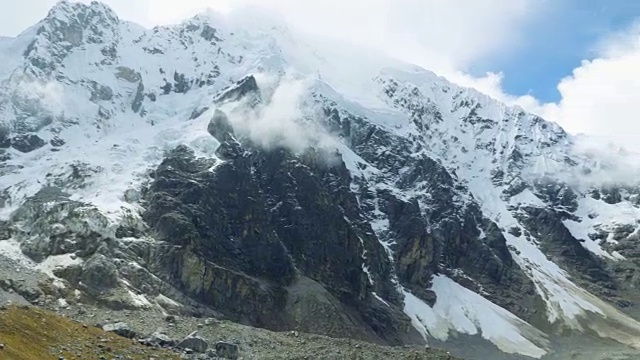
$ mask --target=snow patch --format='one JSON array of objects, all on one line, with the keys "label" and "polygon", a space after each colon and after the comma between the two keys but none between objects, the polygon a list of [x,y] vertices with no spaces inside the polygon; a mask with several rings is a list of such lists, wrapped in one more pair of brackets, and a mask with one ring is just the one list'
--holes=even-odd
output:
[{"label": "snow patch", "polygon": [[152,305],[146,297],[145,295],[141,294],[137,294],[130,290],[128,290],[128,293],[132,301],[132,304],[137,307],[144,308],[148,308],[152,307]]},{"label": "snow patch", "polygon": [[515,205],[524,204],[543,208],[547,205],[539,198],[528,188],[523,190],[523,191],[516,195],[511,197],[510,203]]},{"label": "snow patch", "polygon": [[56,278],[54,271],[61,268],[66,268],[70,266],[82,264],[83,260],[79,258],[72,254],[65,254],[63,255],[53,255],[48,257],[41,263],[36,266],[37,269],[43,272],[52,278]]},{"label": "snow patch", "polygon": [[438,299],[433,308],[406,290],[403,290],[405,303],[404,312],[411,318],[413,326],[422,334],[424,338],[433,337],[445,342],[453,332],[471,335],[480,335],[485,339],[490,341],[503,351],[512,354],[519,354],[539,358],[548,352],[543,348],[548,344],[541,332],[506,310],[492,303],[481,296],[463,287],[446,276],[439,275],[434,277],[432,289],[436,294]]},{"label": "snow patch", "polygon": [[[13,239],[6,240],[0,241],[0,254],[11,260],[15,262],[18,267],[15,269],[19,271],[19,267],[23,267],[32,268],[36,266],[35,262],[34,262],[23,254],[20,247],[20,243]],[[6,264],[2,266],[7,266]]]},{"label": "snow patch", "polygon": [[[563,223],[575,238],[583,240],[582,245],[595,254],[611,260],[623,260],[624,258],[620,253],[610,253],[604,250],[599,243],[591,239],[590,234],[594,234],[600,231],[614,232],[617,227],[623,225],[630,225],[637,229],[640,216],[640,209],[636,207],[630,202],[625,200],[615,204],[609,204],[604,201],[594,199],[589,196],[582,196],[578,201],[578,208],[574,215],[579,217],[581,221],[565,220]],[[609,236],[605,241],[612,242],[616,242]]]}]

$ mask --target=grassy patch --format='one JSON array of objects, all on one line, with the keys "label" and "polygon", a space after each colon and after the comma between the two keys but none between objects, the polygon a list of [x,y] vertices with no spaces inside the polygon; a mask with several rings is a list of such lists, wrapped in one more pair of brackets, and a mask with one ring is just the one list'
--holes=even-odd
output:
[{"label": "grassy patch", "polygon": [[148,360],[151,356],[160,359],[178,359],[177,354],[167,351],[143,346],[134,341],[111,334],[93,326],[87,326],[50,312],[32,307],[26,308],[11,307],[4,311],[0,311],[0,342],[6,346],[0,352],[0,359],[13,360],[36,360],[57,359],[61,354],[66,360],[78,359],[76,360],[98,359],[102,356],[109,359],[119,356],[126,358]]}]

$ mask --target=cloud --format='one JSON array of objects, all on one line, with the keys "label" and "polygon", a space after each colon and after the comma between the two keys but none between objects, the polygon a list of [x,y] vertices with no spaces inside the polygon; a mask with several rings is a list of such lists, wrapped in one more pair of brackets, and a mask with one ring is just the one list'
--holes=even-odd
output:
[{"label": "cloud", "polygon": [[637,185],[640,178],[640,156],[636,153],[627,151],[626,149],[609,141],[609,139],[593,136],[577,136],[573,150],[578,154],[587,160],[588,167],[588,171],[580,171],[570,174],[569,180],[579,185],[587,188],[595,186]]},{"label": "cloud", "polygon": [[311,119],[315,108],[303,103],[313,80],[308,78],[296,78],[291,75],[286,75],[282,78],[257,74],[256,81],[261,91],[261,96],[264,105],[253,108],[244,104],[235,107],[228,115],[236,134],[248,138],[255,144],[266,149],[285,147],[296,153],[301,153],[311,146],[317,149],[335,149],[338,142]]},{"label": "cloud", "polygon": [[494,0],[480,0],[476,1],[460,0],[400,0],[389,2],[389,44],[384,45],[402,58],[440,73],[451,69],[463,70],[473,63],[491,56],[498,51],[516,47],[528,22],[534,19],[538,8],[533,6],[537,2],[526,0],[506,1]]},{"label": "cloud", "polygon": [[563,79],[558,86],[562,99],[558,104],[548,105],[542,115],[548,119],[558,123],[570,132],[587,134],[610,140],[640,153],[640,116],[636,105],[640,102],[640,35],[640,26],[634,26],[627,31],[613,35],[602,43],[600,56],[591,60],[584,60],[579,68],[574,69],[572,75]]},{"label": "cloud", "polygon": [[[517,35],[533,12],[531,6],[536,0],[514,0],[505,5],[499,0],[355,0],[348,1],[336,0],[183,0],[179,2],[163,0],[101,0],[112,7],[121,18],[139,23],[148,27],[160,24],[179,22],[208,8],[225,13],[248,8],[276,13],[296,30],[354,43],[383,52],[391,56],[423,66],[441,73],[462,69],[480,58],[514,44],[519,39]],[[14,35],[42,18],[58,0],[25,0],[9,4],[9,9],[0,15],[0,34]],[[71,0],[88,4],[94,0]]]},{"label": "cloud", "polygon": [[[468,67],[491,56],[497,52],[503,52],[515,47],[520,43],[527,25],[535,19],[541,7],[537,0],[515,0],[506,2],[499,0],[310,0],[182,0],[178,2],[166,0],[102,0],[116,11],[120,17],[150,27],[158,24],[175,23],[209,8],[225,13],[248,8],[277,14],[295,30],[359,45],[401,60],[413,63],[455,80],[464,78],[466,85],[487,87],[492,81],[493,92],[501,99],[505,99],[505,94],[495,91],[500,82],[495,80],[501,75],[492,74],[476,80],[464,73]],[[46,14],[47,9],[58,0],[24,0],[11,6],[12,19],[25,20],[24,28],[35,22],[32,15],[38,13]],[[78,0],[87,4],[92,0]]]},{"label": "cloud", "polygon": [[456,71],[445,75],[447,79],[461,86],[473,88],[487,95],[508,105],[519,106],[531,112],[538,114],[544,113],[549,104],[544,104],[534,97],[530,95],[515,96],[504,91],[503,84],[504,75],[501,73],[496,73],[490,72],[480,77],[472,76],[466,73],[460,71]]},{"label": "cloud", "polygon": [[[224,13],[243,8],[260,8],[276,12],[296,30],[350,42],[369,47],[405,61],[411,62],[445,75],[458,70],[466,70],[471,64],[518,45],[528,24],[533,21],[541,8],[538,0],[514,0],[506,2],[499,0],[308,0],[184,0],[179,1],[161,0],[102,0],[116,11],[120,17],[149,27],[159,24],[175,23],[210,8]],[[9,9],[0,15],[0,35],[15,35],[40,19],[58,0],[24,0],[8,4]],[[88,3],[93,0],[73,0]]]},{"label": "cloud", "polygon": [[[591,148],[601,145],[602,151],[609,151],[613,148],[623,147],[635,152],[640,152],[640,115],[636,104],[640,103],[640,21],[624,31],[608,35],[593,46],[596,51],[593,59],[585,60],[557,85],[561,98],[558,103],[543,103],[531,95],[516,96],[503,91],[503,73],[488,73],[480,77],[475,77],[461,71],[455,71],[445,75],[450,80],[462,86],[474,88],[509,105],[517,105],[546,119],[557,123],[570,133],[588,135],[591,140],[586,144],[581,144],[578,149]],[[586,141],[584,137],[579,137],[578,142]]]},{"label": "cloud", "polygon": [[440,73],[464,69],[473,63],[500,51],[518,44],[523,29],[536,13],[536,0],[515,0],[506,2],[499,0],[313,0],[306,1],[290,0],[185,0],[178,2],[154,0],[149,3],[149,22],[154,23],[176,22],[208,7],[225,12],[245,7],[268,9],[279,13],[286,22],[299,31],[355,43],[382,51],[391,56],[417,64]]},{"label": "cloud", "polygon": [[36,102],[45,106],[51,111],[55,113],[62,113],[64,109],[63,100],[64,89],[59,83],[51,81],[49,82],[44,82],[28,78],[18,82],[17,90],[13,97],[25,102]]},{"label": "cloud", "polygon": [[[542,103],[533,96],[526,94],[517,96],[504,91],[502,72],[491,72],[481,76],[471,76],[465,71],[473,64],[487,59],[499,52],[514,50],[524,38],[527,25],[543,15],[537,2],[532,0],[505,1],[495,0],[393,0],[346,1],[340,0],[308,1],[286,0],[246,0],[222,1],[184,0],[177,9],[177,4],[163,1],[151,2],[151,22],[176,21],[207,6],[227,12],[247,6],[264,8],[277,13],[293,28],[304,32],[363,45],[404,61],[411,62],[433,71],[460,85],[474,88],[510,105],[518,105],[549,120],[556,122],[572,133],[587,133],[591,138],[579,137],[575,151],[593,159],[599,152],[604,157],[593,161],[610,169],[612,165],[620,169],[620,173],[633,162],[629,156],[620,164],[612,163],[620,155],[609,146],[609,140],[640,152],[640,142],[635,141],[636,134],[640,134],[640,121],[635,120],[635,105],[640,99],[640,74],[636,64],[640,63],[640,26],[608,36],[595,45],[596,57],[585,61],[557,85],[563,100],[557,103]],[[288,139],[294,148],[299,148],[299,139]],[[279,123],[275,127],[294,125]]]},{"label": "cloud", "polygon": [[587,160],[588,170],[580,169],[568,174],[556,174],[565,180],[586,187],[603,185],[628,184],[637,184],[640,178],[640,114],[637,109],[640,98],[640,23],[636,23],[626,30],[605,36],[594,45],[595,57],[589,60],[585,60],[557,85],[562,99],[556,103],[542,103],[530,95],[514,96],[504,92],[502,84],[503,74],[489,73],[482,77],[473,77],[461,72],[454,73],[449,78],[460,85],[472,87],[510,105],[517,105],[546,119],[557,123],[570,133],[575,134],[573,153]]},{"label": "cloud", "polygon": [[49,124],[56,118],[63,115],[65,107],[65,91],[62,85],[53,81],[43,81],[28,75],[21,74],[10,77],[10,86],[6,86],[5,90],[10,89],[8,92],[0,93],[0,128],[18,132],[33,131],[37,131]]}]

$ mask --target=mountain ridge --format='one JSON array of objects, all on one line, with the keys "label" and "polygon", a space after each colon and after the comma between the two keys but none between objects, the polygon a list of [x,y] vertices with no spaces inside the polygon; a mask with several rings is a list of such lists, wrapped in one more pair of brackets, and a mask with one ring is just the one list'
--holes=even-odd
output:
[{"label": "mountain ridge", "polygon": [[[633,187],[581,188],[562,175],[594,177],[603,171],[588,157],[574,150],[576,139],[557,125],[470,89],[461,88],[427,70],[372,55],[360,63],[346,60],[359,50],[333,43],[329,49],[284,28],[257,22],[253,28],[233,28],[247,19],[199,15],[176,25],[145,29],[119,19],[110,8],[95,1],[88,5],[62,1],[38,25],[0,44],[4,62],[0,91],[3,207],[0,211],[8,239],[0,241],[0,251],[51,274],[54,281],[106,306],[154,306],[159,296],[172,297],[194,312],[212,312],[247,324],[279,330],[297,329],[395,344],[431,339],[446,340],[455,333],[479,335],[504,351],[538,358],[555,350],[547,338],[559,331],[590,331],[635,346],[640,324],[622,312],[634,307],[633,280],[638,208]],[[327,316],[316,325],[308,313],[316,309]],[[338,323],[350,330],[333,334]],[[599,196],[609,192],[610,202]]]}]

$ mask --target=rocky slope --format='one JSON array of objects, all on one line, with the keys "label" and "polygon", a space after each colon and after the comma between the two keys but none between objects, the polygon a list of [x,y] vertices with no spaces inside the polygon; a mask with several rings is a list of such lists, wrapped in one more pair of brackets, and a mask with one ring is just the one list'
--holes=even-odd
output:
[{"label": "rocky slope", "polygon": [[[508,107],[473,90],[458,87],[428,71],[371,54],[352,47],[301,36],[276,23],[249,12],[227,16],[203,14],[173,26],[145,29],[124,21],[103,3],[77,4],[62,1],[43,20],[14,39],[0,39],[1,202],[0,255],[39,275],[33,287],[14,281],[13,265],[4,267],[2,289],[14,291],[33,303],[46,303],[61,297],[112,309],[152,309],[192,316],[211,316],[272,330],[294,330],[392,345],[445,341],[459,333],[486,339],[485,348],[536,358],[557,352],[556,334],[588,334],[635,347],[640,330],[636,320],[638,187],[598,181],[615,166],[575,150],[576,139],[557,126],[518,108]],[[459,348],[459,354],[472,357],[475,352]]]},{"label": "rocky slope", "polygon": [[[103,359],[157,359],[161,360],[178,359],[309,359],[317,358],[330,359],[371,359],[452,360],[456,359],[444,351],[417,347],[390,347],[346,339],[335,339],[323,336],[306,334],[297,332],[275,333],[267,330],[252,328],[228,322],[203,319],[176,318],[170,322],[163,320],[160,312],[152,313],[142,310],[143,314],[136,312],[113,312],[71,305],[59,310],[63,316],[33,307],[11,307],[0,309],[0,358],[13,360],[52,359],[61,357],[70,360]],[[154,337],[142,340],[132,340],[114,333],[105,331],[93,324],[114,319],[119,316],[143,318],[145,327],[155,326]],[[193,329],[198,329],[197,339],[225,339],[230,342],[212,343],[204,354],[180,348],[183,344],[175,342],[170,336],[183,337]],[[236,352],[217,351],[220,343],[231,344]],[[129,328],[129,332],[135,333],[144,324],[137,322],[138,328]],[[84,322],[73,321],[68,317],[74,317]],[[173,344],[163,343],[164,339]],[[80,308],[82,315],[77,314]]]},{"label": "rocky slope", "polygon": [[166,350],[148,348],[139,344],[132,344],[131,340],[112,334],[107,333],[95,327],[83,325],[51,313],[33,308],[17,308],[13,307],[0,310],[0,342],[0,358],[15,360],[50,359],[58,358],[71,359],[94,359],[110,357],[128,357],[132,359],[149,359],[150,356],[165,359],[178,359],[179,355]]}]

